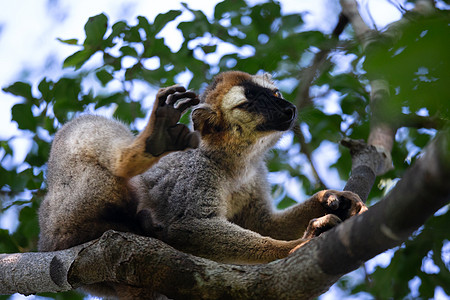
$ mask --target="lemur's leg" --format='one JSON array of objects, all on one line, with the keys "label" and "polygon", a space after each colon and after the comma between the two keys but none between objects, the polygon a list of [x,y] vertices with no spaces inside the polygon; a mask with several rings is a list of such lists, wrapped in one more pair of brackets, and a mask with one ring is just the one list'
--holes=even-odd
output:
[{"label": "lemur's leg", "polygon": [[39,216],[41,231],[39,248],[44,251],[64,249],[97,238],[108,229],[136,232],[138,227],[135,218],[137,202],[133,185],[128,184],[131,177],[145,171],[163,155],[168,151],[182,150],[188,147],[195,147],[198,143],[198,137],[185,126],[177,123],[183,111],[198,102],[195,94],[179,86],[173,86],[159,91],[148,125],[142,133],[135,137],[125,125],[117,121],[98,116],[87,115],[77,118],[63,126],[55,136],[50,153],[47,175],[48,192],[41,205]]}]

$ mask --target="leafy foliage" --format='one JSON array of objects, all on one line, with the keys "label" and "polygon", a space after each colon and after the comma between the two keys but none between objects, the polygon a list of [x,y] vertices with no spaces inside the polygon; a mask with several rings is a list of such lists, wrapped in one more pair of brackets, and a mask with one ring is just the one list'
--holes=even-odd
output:
[{"label": "leafy foliage", "polygon": [[[319,181],[330,175],[324,173],[314,174],[317,165],[323,158],[318,156],[325,141],[333,143],[338,156],[328,168],[336,171],[342,181],[347,179],[351,168],[350,156],[345,149],[337,146],[340,139],[345,136],[357,139],[367,139],[370,126],[370,115],[368,85],[371,78],[385,78],[392,86],[390,106],[384,108],[393,121],[408,116],[429,116],[441,120],[440,127],[448,121],[450,107],[448,103],[449,65],[448,54],[450,50],[449,14],[446,10],[427,17],[413,17],[412,21],[400,29],[402,34],[399,40],[380,40],[365,54],[354,40],[339,42],[321,32],[304,30],[302,14],[282,14],[279,2],[271,1],[250,6],[244,0],[226,0],[216,5],[212,19],[183,3],[183,10],[172,10],[158,15],[153,22],[142,16],[137,17],[136,26],[120,20],[112,25],[105,13],[91,17],[84,27],[86,38],[82,43],[75,39],[59,39],[63,43],[79,49],[64,60],[63,67],[74,71],[54,81],[44,77],[37,85],[37,89],[27,82],[17,82],[3,89],[23,100],[12,108],[12,120],[31,141],[32,145],[22,165],[11,165],[11,159],[16,150],[11,146],[14,138],[0,142],[0,181],[1,211],[18,210],[19,224],[13,233],[0,229],[0,252],[8,253],[35,250],[38,232],[37,210],[45,191],[44,174],[51,138],[61,125],[82,112],[106,109],[115,117],[133,126],[136,120],[146,116],[142,104],[145,96],[137,96],[136,90],[143,86],[146,92],[179,82],[181,77],[188,77],[189,88],[200,91],[215,74],[230,69],[238,69],[251,73],[263,71],[272,73],[279,82],[285,98],[293,101],[298,100],[300,71],[311,65],[316,50],[332,46],[333,50],[310,88],[315,104],[303,108],[298,115],[302,136],[296,135],[288,147],[280,147],[270,154],[268,165],[271,172],[283,171],[287,178],[297,180],[300,194],[311,195],[324,185]],[[408,282],[417,275],[421,282],[419,292],[422,297],[432,297],[436,286],[440,286],[450,295],[448,240],[449,212],[430,220],[416,237],[397,250],[389,267],[376,269],[370,276],[371,280],[351,285],[342,283],[347,293],[369,292],[379,299],[408,297],[411,293]],[[392,154],[395,169],[379,178],[369,197],[372,202],[381,198],[392,182],[399,178],[436,131],[410,128],[400,130]],[[184,38],[177,51],[161,33],[169,23],[175,23]],[[278,183],[273,190],[281,209],[294,203],[284,183]],[[440,271],[430,274],[422,265],[424,258],[433,261]],[[323,101],[333,95],[337,96],[337,107],[331,113]],[[352,63],[343,72],[339,60],[340,56],[350,57]],[[75,293],[46,296],[64,299],[80,299]],[[190,15],[192,20],[179,22],[177,18],[184,13]],[[188,115],[181,120],[188,123]],[[223,51],[224,46],[233,50]]]}]

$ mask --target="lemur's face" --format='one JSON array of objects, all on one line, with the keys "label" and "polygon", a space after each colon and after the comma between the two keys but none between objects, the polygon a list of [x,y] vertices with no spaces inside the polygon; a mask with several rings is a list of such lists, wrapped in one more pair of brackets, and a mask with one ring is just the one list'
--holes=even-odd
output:
[{"label": "lemur's face", "polygon": [[208,139],[215,144],[231,143],[229,144],[252,144],[264,137],[272,136],[271,141],[279,138],[281,132],[288,130],[295,124],[297,113],[296,107],[284,99],[268,74],[260,75],[251,75],[241,72],[233,71],[219,74],[202,95],[202,103],[193,113],[192,117],[195,129],[201,132],[203,139]]},{"label": "lemur's face", "polygon": [[261,76],[253,76],[248,80],[243,81],[238,85],[231,88],[224,96],[222,102],[222,107],[225,117],[229,123],[238,126],[246,127],[246,129],[260,132],[277,131],[285,131],[293,127],[295,123],[297,112],[296,107],[292,104],[284,99],[279,91],[267,75]]}]

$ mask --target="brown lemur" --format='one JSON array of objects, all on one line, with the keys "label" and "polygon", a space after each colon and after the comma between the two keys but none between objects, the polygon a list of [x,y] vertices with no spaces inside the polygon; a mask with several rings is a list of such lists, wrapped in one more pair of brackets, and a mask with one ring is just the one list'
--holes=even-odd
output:
[{"label": "brown lemur", "polygon": [[193,109],[192,120],[196,132],[190,132],[184,125],[176,124],[182,112],[189,107],[198,103],[197,95],[180,87],[172,87],[158,91],[156,103],[147,126],[136,138],[120,123],[97,116],[84,116],[67,123],[55,136],[48,165],[48,193],[40,209],[40,221],[41,231],[39,249],[46,251],[64,249],[97,238],[108,229],[127,231],[156,237],[180,250],[217,261],[233,263],[262,263],[285,257],[295,248],[340,222],[367,209],[356,194],[331,190],[318,192],[306,201],[282,211],[273,211],[264,155],[296,121],[297,113],[295,106],[283,98],[269,75],[250,75],[236,70],[217,75],[201,96],[199,105]]}]

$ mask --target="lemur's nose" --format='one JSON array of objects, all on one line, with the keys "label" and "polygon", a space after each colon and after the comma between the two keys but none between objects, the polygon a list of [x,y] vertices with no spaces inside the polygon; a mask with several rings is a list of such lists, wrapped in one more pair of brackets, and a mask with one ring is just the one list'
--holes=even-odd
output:
[{"label": "lemur's nose", "polygon": [[288,119],[289,118],[291,120],[295,118],[297,111],[295,107],[293,105],[292,107],[288,107],[284,109],[284,113]]}]

